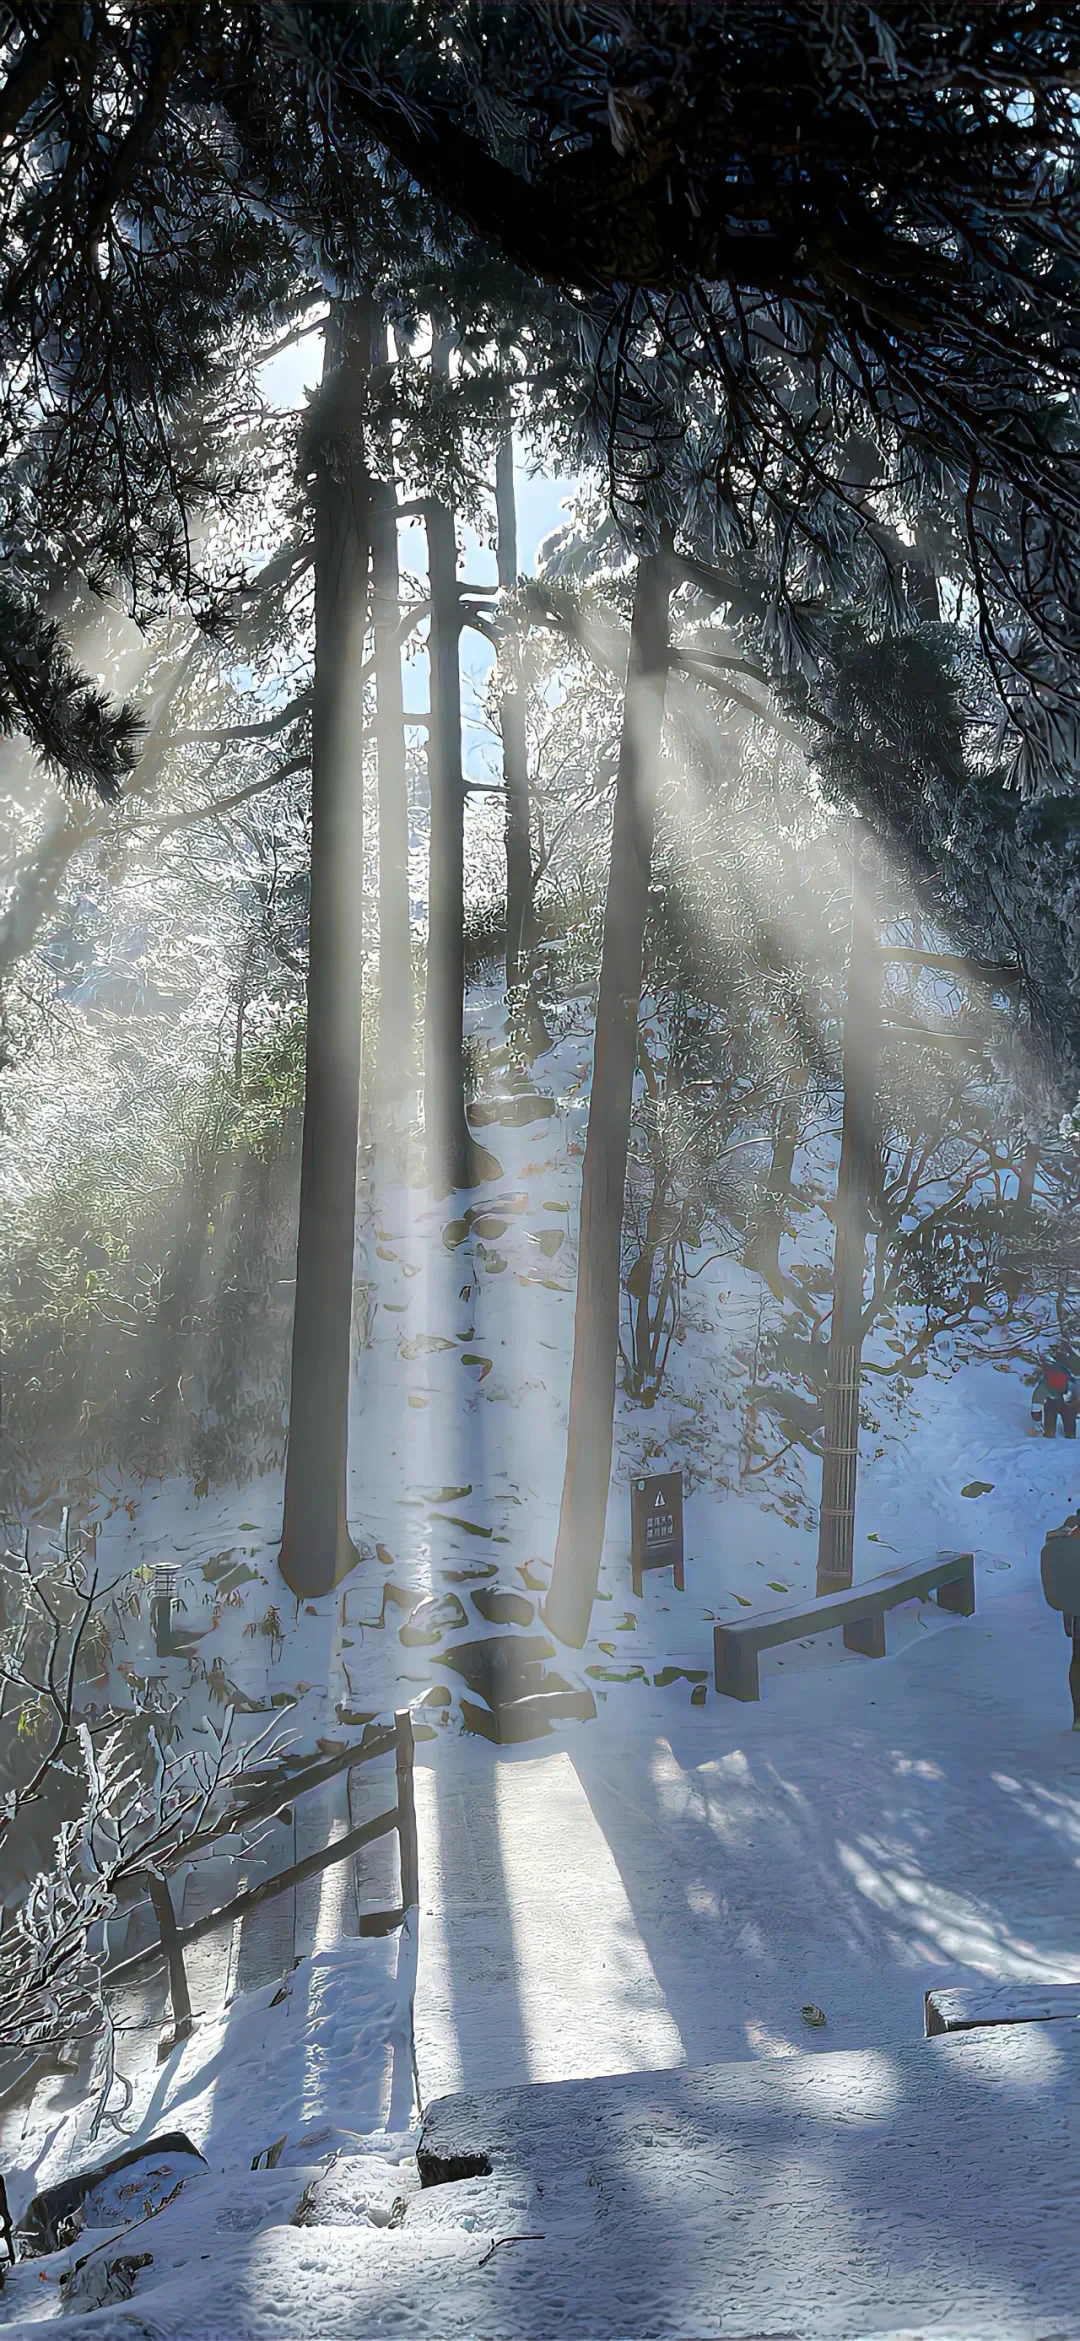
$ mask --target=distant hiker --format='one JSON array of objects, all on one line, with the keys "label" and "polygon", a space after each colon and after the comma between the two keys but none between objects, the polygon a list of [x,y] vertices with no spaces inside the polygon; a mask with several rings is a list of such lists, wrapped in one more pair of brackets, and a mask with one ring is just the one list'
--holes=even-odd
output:
[{"label": "distant hiker", "polygon": [[1048,1605],[1062,1612],[1065,1631],[1071,1640],[1072,1650],[1069,1672],[1069,1685],[1073,1709],[1073,1731],[1080,1731],[1080,1510],[1067,1518],[1061,1527],[1050,1531],[1044,1543],[1041,1559],[1042,1586]]},{"label": "distant hiker", "polygon": [[1074,1369],[1071,1354],[1063,1349],[1056,1349],[1043,1368],[1032,1395],[1031,1409],[1033,1421],[1038,1421],[1041,1414],[1044,1437],[1051,1438],[1055,1436],[1058,1419],[1067,1438],[1076,1438],[1077,1413],[1080,1402],[1080,1382]]}]

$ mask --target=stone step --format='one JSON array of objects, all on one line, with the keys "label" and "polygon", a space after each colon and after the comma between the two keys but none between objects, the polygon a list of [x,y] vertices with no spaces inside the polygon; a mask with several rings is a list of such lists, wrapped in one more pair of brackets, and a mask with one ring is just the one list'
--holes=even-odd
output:
[{"label": "stone step", "polygon": [[533,2263],[535,2330],[637,2335],[788,2332],[814,2338],[947,2328],[1026,2341],[1064,2319],[1071,2330],[1080,2294],[1080,2238],[1070,2177],[1080,2136],[1080,2026],[1026,2024],[878,2050],[839,2052],[459,2095],[428,2107],[419,2156],[428,2183],[443,2167],[480,2173],[425,2194],[483,2205],[485,2189],[517,2186],[523,2231],[556,2229],[573,2251],[580,2316],[565,2326],[554,2321],[555,2298],[570,2281],[566,2260],[555,2270],[539,2244],[514,2247],[504,2257]]},{"label": "stone step", "polygon": [[947,2333],[950,2341],[1030,2341],[1076,2333],[1080,2280],[1080,2228],[1075,2203],[1080,2027],[1023,2025],[908,2045],[499,2090],[446,2099],[428,2109],[420,2155],[428,2178],[469,2165],[478,2175],[425,2186],[391,2225],[279,2225],[214,2253],[213,2275],[192,2268],[161,2284],[143,2274],[126,2310],[64,2319],[67,2340],[134,2341],[137,2336],[263,2341],[317,2331],[322,2341],[465,2341],[479,2332],[494,2341],[746,2341],[897,2341]]},{"label": "stone step", "polygon": [[985,2026],[1049,2022],[1080,2018],[1080,1983],[1051,1984],[1011,1981],[1003,1983],[986,1982],[935,1988],[924,1994],[925,2028],[927,2037]]},{"label": "stone step", "polygon": [[504,1746],[550,1735],[553,1725],[563,1720],[589,1720],[595,1717],[595,1702],[590,1689],[569,1684],[563,1675],[547,1667],[546,1660],[554,1655],[554,1645],[545,1635],[508,1632],[448,1646],[440,1652],[439,1665],[461,1675],[474,1697],[461,1699],[462,1718],[467,1730]]},{"label": "stone step", "polygon": [[462,1696],[460,1704],[463,1723],[466,1729],[499,1745],[515,1745],[550,1736],[557,1722],[568,1720],[588,1721],[596,1717],[595,1701],[590,1691],[583,1688],[541,1689],[537,1692],[501,1702],[488,1710]]}]

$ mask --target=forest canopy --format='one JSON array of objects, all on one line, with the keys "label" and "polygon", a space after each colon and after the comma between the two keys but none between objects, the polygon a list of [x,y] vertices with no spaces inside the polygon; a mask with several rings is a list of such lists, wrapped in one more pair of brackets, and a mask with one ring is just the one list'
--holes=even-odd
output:
[{"label": "forest canopy", "polygon": [[165,585],[195,588],[192,510],[224,475],[207,403],[221,346],[259,309],[288,313],[312,281],[323,291],[381,285],[407,306],[484,247],[490,302],[497,258],[555,299],[578,343],[575,409],[628,532],[699,512],[714,550],[767,540],[782,597],[805,595],[808,564],[845,567],[867,543],[884,562],[876,497],[963,556],[997,686],[1028,758],[1060,776],[1074,761],[1078,484],[1074,416],[1078,361],[1075,85],[1080,39],[1073,10],[1013,4],[864,7],[482,4],[381,0],[375,5],[9,9],[5,129],[3,321],[6,537],[30,595],[41,589],[41,550],[14,544],[30,471],[48,505],[52,563],[69,553],[125,579],[138,608]]}]

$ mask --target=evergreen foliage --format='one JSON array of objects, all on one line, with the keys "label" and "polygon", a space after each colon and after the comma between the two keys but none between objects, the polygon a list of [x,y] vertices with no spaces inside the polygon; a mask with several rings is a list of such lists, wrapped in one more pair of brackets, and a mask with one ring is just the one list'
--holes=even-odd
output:
[{"label": "evergreen foliage", "polygon": [[177,520],[215,477],[213,449],[176,447],[176,421],[200,389],[211,343],[311,290],[389,292],[406,308],[412,286],[497,247],[542,316],[550,286],[558,315],[577,314],[576,391],[567,401],[605,464],[614,505],[629,533],[676,518],[725,557],[754,539],[768,550],[777,603],[802,597],[809,569],[844,577],[861,568],[868,593],[896,594],[896,519],[936,499],[939,533],[967,572],[998,691],[1034,765],[1063,781],[1076,763],[1080,484],[1072,407],[1080,381],[1076,88],[1080,40],[1072,10],[1000,0],[969,9],[927,0],[896,10],[748,4],[548,7],[545,0],[401,0],[390,7],[209,6],[92,13],[39,5],[9,19],[0,115],[11,138],[0,305],[8,410],[31,379],[64,449],[94,447],[97,475],[117,469],[111,565],[126,575],[187,571],[191,553]]},{"label": "evergreen foliage", "polygon": [[141,723],[133,707],[114,704],[78,670],[65,645],[58,622],[45,618],[0,582],[0,733],[25,737],[42,758],[52,775],[74,788],[109,800],[115,798],[139,759]]}]

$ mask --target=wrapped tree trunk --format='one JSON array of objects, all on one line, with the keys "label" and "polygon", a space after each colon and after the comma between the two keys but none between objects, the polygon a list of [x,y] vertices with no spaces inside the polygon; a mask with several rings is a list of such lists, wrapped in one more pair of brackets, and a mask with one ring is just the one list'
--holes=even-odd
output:
[{"label": "wrapped tree trunk", "polygon": [[866,1232],[875,1156],[875,1093],[879,1040],[880,983],[863,842],[857,833],[853,852],[852,921],[843,1050],[843,1115],[836,1201],[833,1300],[828,1354],[817,1580],[818,1596],[849,1588],[852,1582],[857,1472]]},{"label": "wrapped tree trunk", "polygon": [[618,771],[594,1049],[593,1075],[583,1172],[577,1291],[564,1484],[554,1568],[544,1614],[549,1628],[565,1643],[580,1647],[587,1635],[600,1569],[610,1477],[621,1294],[621,1232],[634,1073],[638,1057],[637,1025],[655,817],[655,798],[668,662],[669,565],[660,554],[641,560],[636,581]]},{"label": "wrapped tree trunk", "polygon": [[[466,1116],[463,1035],[465,975],[464,916],[464,778],[462,766],[459,647],[462,628],[454,513],[434,497],[426,505],[430,605],[429,658],[430,673],[428,954],[425,1023],[425,1122],[429,1181],[436,1196],[498,1176],[500,1166],[472,1137]],[[445,374],[449,370],[449,337],[434,335],[431,365]]]},{"label": "wrapped tree trunk", "polygon": [[[502,645],[502,660],[509,679],[499,698],[505,795],[506,915],[506,987],[516,987],[523,979],[525,957],[535,939],[532,906],[531,822],[527,746],[527,694],[522,642],[516,628]],[[496,451],[497,568],[499,587],[505,592],[513,591],[518,575],[516,515],[513,473],[513,440],[509,434]]]},{"label": "wrapped tree trunk", "polygon": [[323,386],[313,418],[311,449],[315,514],[315,669],[312,729],[311,872],[305,1099],[281,1574],[297,1597],[327,1593],[359,1558],[347,1534],[346,1497],[357,1151],[361,1062],[363,818],[363,657],[369,586],[370,482],[358,434],[358,395],[371,359],[371,318],[366,308],[336,303],[328,325]]}]

